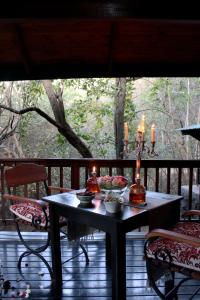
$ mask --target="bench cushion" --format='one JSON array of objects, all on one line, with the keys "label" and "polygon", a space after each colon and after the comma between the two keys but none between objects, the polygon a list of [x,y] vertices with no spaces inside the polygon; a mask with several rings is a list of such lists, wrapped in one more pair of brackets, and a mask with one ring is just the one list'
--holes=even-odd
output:
[{"label": "bench cushion", "polygon": [[[159,250],[168,250],[172,258],[172,263],[175,265],[187,268],[198,271],[200,271],[200,247],[194,247],[189,245],[185,243],[181,243],[167,239],[162,238],[158,238],[149,245],[147,251],[147,256],[151,258],[155,258],[155,253]],[[176,232],[188,235],[194,237],[200,238],[200,224],[193,222],[181,222],[176,224],[176,225],[172,230]],[[158,255],[158,259],[162,260],[161,256]],[[170,259],[165,259],[168,261]]]},{"label": "bench cushion", "polygon": [[[44,212],[42,210],[39,206],[33,204],[27,203],[18,203],[10,206],[10,211],[18,217],[23,220],[29,223],[32,223],[32,220],[33,216],[36,217],[40,218],[41,222],[42,223],[38,224],[39,226],[43,227],[46,225]],[[49,214],[49,212],[48,208],[46,209],[47,217]]]}]

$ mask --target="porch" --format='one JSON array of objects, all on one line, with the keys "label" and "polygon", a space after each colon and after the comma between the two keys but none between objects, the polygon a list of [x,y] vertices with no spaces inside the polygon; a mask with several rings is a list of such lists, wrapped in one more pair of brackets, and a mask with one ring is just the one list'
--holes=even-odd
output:
[{"label": "porch", "polygon": [[[105,252],[105,237],[104,233],[96,233],[94,237],[86,242],[90,263],[86,266],[84,257],[81,256],[72,261],[63,266],[63,276],[64,282],[61,299],[111,299],[111,271],[106,267]],[[135,160],[110,160],[88,159],[7,159],[0,161],[1,165],[1,194],[6,191],[4,180],[4,170],[8,167],[25,162],[32,162],[46,166],[48,171],[48,185],[66,186],[76,189],[84,187],[87,177],[94,164],[97,168],[98,175],[122,173],[127,177],[130,183],[134,181],[135,167]],[[31,287],[31,299],[57,299],[55,292],[50,287],[50,277],[47,271],[38,258],[32,256],[24,260],[22,270],[25,280],[20,275],[17,268],[17,261],[20,255],[25,249],[19,242],[18,238],[15,232],[9,230],[12,223],[8,218],[6,204],[2,202],[2,227],[7,231],[0,231],[0,237],[1,245],[0,254],[3,264],[2,271],[16,289],[24,289],[28,283]],[[195,182],[197,169],[200,165],[199,161],[155,160],[143,160],[141,168],[144,184],[149,190],[175,194],[180,194],[182,185],[189,185],[189,197],[185,204],[186,208],[192,208],[194,205],[192,199],[192,187]],[[151,288],[148,287],[146,270],[143,258],[144,235],[143,228],[127,234],[126,260],[127,294],[127,299],[136,299],[153,300],[159,299]],[[179,291],[179,299],[184,300],[188,299],[195,289],[195,285],[200,283],[196,281],[189,281],[184,284]],[[78,250],[74,246],[68,248],[64,242],[62,242],[62,258],[65,260]],[[35,244],[39,246],[43,237],[41,233],[28,233],[31,237],[31,243]],[[51,262],[51,254],[49,248],[44,255],[47,261]],[[164,287],[164,282],[160,281],[160,285]],[[197,294],[194,299],[198,299],[199,295]],[[182,277],[179,274],[177,280]]]},{"label": "porch", "polygon": [[[46,166],[48,173],[48,185],[72,188],[73,189],[77,189],[84,188],[89,174],[93,166],[96,166],[98,176],[107,175],[123,174],[128,180],[130,184],[135,181],[136,164],[136,160],[96,159],[57,159],[28,158],[24,159],[0,159],[1,192],[1,196],[5,191],[4,172],[6,168],[22,163],[28,163],[32,162]],[[181,195],[182,186],[187,186],[188,188],[187,196],[182,203],[182,209],[194,209],[197,205],[196,201],[193,201],[193,185],[196,185],[197,169],[200,168],[200,160],[141,160],[141,177],[146,190],[171,194]],[[0,204],[1,210],[0,218],[4,221],[7,219],[6,213],[5,202],[1,200]],[[42,197],[41,196],[38,188],[36,197]]]},{"label": "porch", "polygon": [[[105,257],[104,234],[99,233],[95,234],[94,239],[89,240],[86,245],[90,259],[90,263],[86,267],[84,257],[80,256],[74,260],[65,264],[63,268],[63,288],[61,298],[56,298],[56,291],[50,288],[50,277],[46,269],[36,257],[32,256],[24,260],[22,270],[26,280],[23,280],[16,268],[18,257],[25,249],[19,242],[18,238],[15,233],[3,232],[0,237],[1,247],[0,254],[3,258],[3,266],[2,270],[6,278],[11,281],[11,285],[15,287],[15,291],[24,290],[29,283],[31,290],[30,298],[39,300],[56,299],[94,299],[105,300],[112,299],[111,294],[111,272],[106,266]],[[127,239],[126,255],[127,259],[126,267],[127,285],[127,299],[144,300],[155,300],[160,298],[155,293],[152,288],[148,287],[145,263],[143,256],[143,251],[144,239],[142,239],[140,234],[136,235],[128,234]],[[192,280],[184,284],[179,291],[179,300],[187,300],[200,282]],[[64,261],[77,251],[76,246],[67,248],[64,240],[62,243],[62,257]],[[31,236],[33,244],[40,245],[41,234],[35,234]],[[50,250],[45,250],[45,257],[49,262],[51,261]],[[10,291],[7,295],[3,295],[3,299],[10,299]],[[194,297],[194,299],[199,299],[199,294]],[[183,277],[178,275],[176,281]],[[162,280],[159,285],[164,287]]]}]

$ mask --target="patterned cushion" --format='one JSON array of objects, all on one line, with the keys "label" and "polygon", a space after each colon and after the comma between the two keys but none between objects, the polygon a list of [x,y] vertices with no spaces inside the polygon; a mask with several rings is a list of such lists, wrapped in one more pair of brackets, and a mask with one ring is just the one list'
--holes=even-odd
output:
[{"label": "patterned cushion", "polygon": [[[21,219],[27,222],[32,223],[32,220],[33,216],[39,217],[41,221],[41,224],[38,224],[42,227],[46,226],[45,225],[45,217],[44,213],[40,207],[36,205],[28,203],[18,203],[10,206],[10,211]],[[47,216],[49,215],[49,211],[48,208],[46,210]]]},{"label": "patterned cushion", "polygon": [[[158,249],[161,250],[165,250],[169,251],[173,260],[174,261],[172,261],[174,265],[180,266],[198,271],[200,271],[200,247],[197,248],[186,244],[187,243],[181,243],[162,238],[159,238],[154,241],[148,246],[147,255],[148,257],[155,258],[155,254]],[[188,235],[193,237],[200,238],[200,225],[199,223],[191,222],[185,222],[181,223],[178,223],[172,230],[176,232]],[[162,260],[162,259],[158,254],[158,258]]]}]

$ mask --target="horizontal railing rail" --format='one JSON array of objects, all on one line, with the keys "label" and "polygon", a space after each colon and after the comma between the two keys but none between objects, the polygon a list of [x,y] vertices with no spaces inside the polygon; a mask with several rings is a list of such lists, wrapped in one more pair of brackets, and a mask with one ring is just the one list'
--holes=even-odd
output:
[{"label": "horizontal railing rail", "polygon": [[[22,163],[35,163],[45,165],[48,171],[48,184],[50,185],[65,186],[74,189],[78,189],[84,187],[89,174],[94,165],[96,167],[98,176],[107,174],[109,175],[122,174],[128,178],[130,184],[135,181],[136,161],[134,160],[97,159],[60,159],[50,158],[46,159],[40,158],[27,158],[25,159],[0,159],[1,183],[1,193],[3,194],[5,191],[4,172],[6,168]],[[193,185],[196,184],[196,179],[197,169],[200,168],[200,160],[141,160],[141,173],[144,185],[147,189],[159,192],[171,193],[181,195],[183,186],[187,186],[187,198],[186,209],[190,209],[194,206],[193,199]],[[4,203],[2,200],[2,217],[4,220]]]}]

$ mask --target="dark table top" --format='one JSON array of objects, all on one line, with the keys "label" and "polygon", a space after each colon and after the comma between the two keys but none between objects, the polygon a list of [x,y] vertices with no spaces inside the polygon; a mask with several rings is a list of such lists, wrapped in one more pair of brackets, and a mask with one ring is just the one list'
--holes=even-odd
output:
[{"label": "dark table top", "polygon": [[[108,218],[111,218],[118,222],[122,222],[140,214],[157,209],[158,207],[167,205],[172,202],[180,200],[184,197],[181,196],[154,192],[147,191],[146,198],[147,205],[143,207],[139,208],[126,205],[122,205],[120,212],[115,214],[111,214],[106,211],[103,201],[98,199],[92,199],[92,207],[86,207],[80,206],[80,202],[76,196],[76,191],[72,191],[74,192],[58,194],[45,197],[42,199],[51,204],[61,208],[69,208],[71,211],[74,210],[84,213],[91,214]],[[128,204],[128,201],[125,200],[125,204]]]}]

